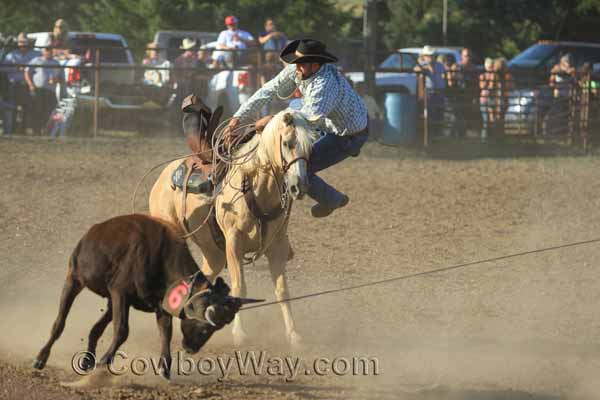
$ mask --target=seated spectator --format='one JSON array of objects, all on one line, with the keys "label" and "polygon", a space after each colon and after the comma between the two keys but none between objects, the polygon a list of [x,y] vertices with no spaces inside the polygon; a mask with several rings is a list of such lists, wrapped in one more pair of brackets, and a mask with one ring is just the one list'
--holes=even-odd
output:
[{"label": "seated spectator", "polygon": [[[141,63],[145,66],[154,67],[161,67],[168,68],[170,64],[168,60],[162,60],[159,56],[157,43],[152,42],[147,45],[146,52],[146,56]],[[144,83],[148,85],[161,86],[168,84],[169,80],[169,70],[167,69],[162,70],[150,69],[146,69],[144,72]]]},{"label": "seated spectator", "polygon": [[[246,31],[239,29],[238,26],[239,21],[235,16],[231,15],[225,18],[225,25],[228,28],[220,33],[217,40],[217,48],[223,50],[243,50],[255,44],[255,41],[252,35]],[[231,66],[235,65],[234,58],[234,52],[230,51],[225,52],[221,52],[213,54],[213,59],[220,63],[224,63]]]},{"label": "seated spectator", "polygon": [[50,45],[52,49],[52,57],[57,60],[61,61],[71,57],[70,50],[70,43],[68,37],[69,31],[69,27],[64,19],[57,19],[54,25],[53,31],[51,35],[51,40]]},{"label": "seated spectator", "polygon": [[206,49],[202,49],[197,52],[197,55],[199,62],[209,69],[215,68],[216,66],[216,61],[213,60],[212,57],[211,51]]},{"label": "seated spectator", "polygon": [[6,68],[7,74],[8,84],[6,100],[8,107],[5,107],[4,114],[4,135],[11,135],[14,130],[14,126],[16,118],[16,110],[18,106],[21,106],[23,113],[23,120],[30,114],[31,100],[24,78],[24,64],[29,64],[29,62],[39,54],[30,49],[29,42],[24,32],[20,32],[17,38],[17,49],[10,52],[4,59],[5,64],[19,65],[12,68],[10,67]]},{"label": "seated spectator", "polygon": [[52,57],[52,53],[50,39],[43,43],[42,55],[34,58],[29,62],[30,66],[25,68],[24,77],[32,97],[32,122],[34,134],[42,134],[51,112],[55,108],[57,103],[56,92],[56,85],[59,81],[61,76],[61,71],[59,62]]},{"label": "seated spectator", "polygon": [[259,34],[258,41],[266,52],[266,59],[267,63],[275,63],[274,60],[277,60],[280,52],[286,45],[288,41],[286,35],[282,32],[277,30],[274,20],[272,18],[268,18],[264,23],[265,31]]}]

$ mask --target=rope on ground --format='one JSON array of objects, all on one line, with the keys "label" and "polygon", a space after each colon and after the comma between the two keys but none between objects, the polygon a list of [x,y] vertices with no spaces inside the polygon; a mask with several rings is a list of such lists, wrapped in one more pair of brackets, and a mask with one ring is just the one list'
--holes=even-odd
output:
[{"label": "rope on ground", "polygon": [[403,275],[381,280],[369,282],[351,286],[327,290],[289,298],[287,299],[263,303],[244,307],[240,311],[248,310],[286,302],[289,302],[336,293],[384,284],[392,282],[441,273],[486,263],[493,263],[499,261],[534,254],[558,250],[568,248],[592,244],[600,242],[600,238],[568,243],[539,249],[532,250],[516,253],[485,259],[468,262],[415,273]]}]

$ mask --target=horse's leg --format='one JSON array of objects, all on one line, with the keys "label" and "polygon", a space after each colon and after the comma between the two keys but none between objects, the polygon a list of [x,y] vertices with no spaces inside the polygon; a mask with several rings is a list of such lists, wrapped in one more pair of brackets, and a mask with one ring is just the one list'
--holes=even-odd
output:
[{"label": "horse's leg", "polygon": [[[273,242],[265,254],[268,260],[272,279],[275,286],[275,294],[277,301],[282,301],[289,298],[289,294],[285,269],[288,258],[291,248],[287,235],[283,234],[281,238]],[[300,345],[302,341],[301,336],[296,331],[295,325],[292,314],[291,305],[287,302],[282,302],[280,305],[286,329],[286,336],[291,345],[296,346]]]},{"label": "horse's leg", "polygon": [[110,294],[112,303],[113,339],[111,344],[99,363],[101,366],[112,362],[114,356],[119,348],[127,339],[129,332],[128,320],[129,314],[129,304],[128,304],[124,293],[121,293],[117,288],[110,288]]},{"label": "horse's leg", "polygon": [[[232,232],[226,236],[226,258],[230,276],[232,297],[246,297],[246,288],[243,269],[240,261],[243,259],[243,250],[239,232],[234,227]],[[237,347],[243,344],[247,338],[247,335],[242,326],[242,321],[240,317],[240,313],[236,313],[233,323],[232,331],[234,343]]]},{"label": "horse's leg", "polygon": [[83,288],[80,282],[75,279],[71,271],[68,272],[65,282],[62,290],[58,314],[51,331],[51,335],[48,341],[38,354],[32,366],[37,369],[43,369],[50,354],[51,349],[56,340],[58,339],[64,330],[66,319],[74,300]]},{"label": "horse's leg", "polygon": [[208,227],[202,229],[192,237],[193,242],[200,247],[203,257],[201,271],[209,281],[213,282],[221,272],[225,265],[226,261],[226,255],[215,243],[210,232],[205,231],[209,231]]},{"label": "horse's leg", "polygon": [[170,379],[170,374],[172,359],[170,349],[170,345],[172,337],[172,316],[163,311],[157,311],[156,314],[157,323],[159,328],[161,340],[161,350],[160,367],[159,372],[162,377],[168,380]]},{"label": "horse's leg", "polygon": [[82,363],[81,367],[85,370],[92,368],[94,368],[96,360],[96,350],[98,341],[104,332],[109,323],[111,322],[113,317],[112,310],[112,303],[110,299],[108,301],[107,308],[103,314],[90,331],[88,339],[88,343],[87,352],[86,356],[82,359]]}]

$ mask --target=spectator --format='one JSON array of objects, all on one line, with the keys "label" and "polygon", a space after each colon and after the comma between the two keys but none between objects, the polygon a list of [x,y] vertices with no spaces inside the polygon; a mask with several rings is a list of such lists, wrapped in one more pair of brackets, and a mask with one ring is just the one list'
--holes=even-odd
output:
[{"label": "spectator", "polygon": [[462,88],[468,89],[472,89],[477,87],[477,66],[473,62],[472,51],[466,47],[461,50],[461,62],[456,64],[456,74],[458,86]]},{"label": "spectator", "polygon": [[61,73],[59,62],[52,57],[52,51],[50,48],[50,38],[43,44],[42,55],[34,58],[29,62],[30,66],[26,67],[24,75],[27,84],[32,98],[32,105],[33,110],[32,114],[33,120],[32,122],[34,134],[41,134],[47,122],[51,112],[56,106],[57,102],[56,93],[56,85],[60,79]]},{"label": "spectator", "polygon": [[457,115],[460,117],[456,119],[456,133],[460,136],[465,136],[468,129],[480,129],[479,120],[480,120],[478,78],[477,74],[478,70],[477,66],[473,62],[473,57],[472,52],[469,48],[464,47],[461,52],[461,58],[460,63],[455,64],[455,70],[453,73],[453,78],[457,88],[461,89],[456,106]]},{"label": "spectator", "polygon": [[447,54],[438,56],[437,61],[443,65],[445,69],[445,73],[444,74],[447,87],[457,87],[457,65],[455,56],[451,54]]},{"label": "spectator", "polygon": [[573,65],[572,56],[569,54],[565,54],[560,59],[559,63],[554,66],[551,70],[549,84],[553,91],[554,102],[545,116],[543,124],[543,131],[545,135],[550,135],[562,133],[566,133],[571,127],[572,117],[571,113],[572,109],[572,102],[577,83],[576,76],[576,71]]},{"label": "spectator", "polygon": [[572,62],[572,58],[570,54],[564,54],[561,58],[558,64],[557,64],[552,68],[549,83],[553,90],[553,94],[555,98],[567,98],[571,96],[575,81],[576,72]]},{"label": "spectator", "polygon": [[54,59],[62,61],[70,57],[70,50],[69,52],[70,45],[68,37],[69,31],[68,25],[63,18],[56,20],[51,37],[51,41],[49,45],[52,47],[52,56]]},{"label": "spectator", "polygon": [[444,111],[445,101],[445,97],[440,91],[446,87],[444,77],[445,67],[434,59],[435,51],[431,46],[427,45],[421,51],[418,64],[415,66],[414,71],[425,74],[427,93],[427,98],[429,122],[433,125],[431,131],[433,135],[440,131]]},{"label": "spectator", "polygon": [[[147,45],[146,52],[146,57],[143,59],[142,64],[149,67],[161,67],[168,68],[169,64],[168,60],[162,60],[159,56],[157,43],[152,42]],[[144,72],[144,82],[146,85],[161,86],[165,86],[169,80],[169,73],[168,69],[161,70],[151,69],[146,69]]]},{"label": "spectator", "polygon": [[504,132],[504,121],[507,109],[508,109],[510,92],[514,88],[514,83],[512,75],[508,70],[506,59],[501,57],[496,59],[493,64],[494,76],[494,92],[493,94],[496,98],[494,102],[493,135],[496,138],[500,138]]},{"label": "spectator", "polygon": [[[245,50],[250,46],[255,44],[255,41],[252,35],[246,31],[239,29],[238,26],[239,21],[236,16],[230,15],[225,18],[225,25],[228,28],[220,33],[217,40],[217,48],[223,50]],[[213,55],[213,59],[219,63],[224,63],[232,66],[236,63],[233,62],[234,52],[229,51],[225,52],[216,52]]]},{"label": "spectator", "polygon": [[265,31],[259,34],[258,41],[266,52],[266,59],[267,63],[271,64],[275,63],[273,59],[277,60],[280,51],[286,46],[288,41],[286,35],[282,32],[277,30],[274,20],[272,18],[268,18],[264,23]]},{"label": "spectator", "polygon": [[24,32],[20,32],[17,38],[17,49],[9,53],[4,60],[4,64],[12,64],[17,66],[7,68],[8,87],[6,99],[9,107],[5,108],[4,117],[4,135],[11,135],[14,130],[14,125],[16,121],[16,110],[18,106],[21,106],[23,113],[23,121],[25,126],[25,118],[30,114],[31,100],[24,79],[24,65],[29,63],[32,59],[36,57],[37,53],[30,48],[28,40]]},{"label": "spectator", "polygon": [[495,75],[493,70],[494,62],[492,58],[486,58],[484,62],[484,72],[479,76],[480,99],[480,108],[483,124],[481,132],[481,140],[484,144],[487,140],[489,126],[493,121],[494,98],[491,96],[494,85]]},{"label": "spectator", "polygon": [[185,51],[174,60],[175,95],[173,121],[176,124],[179,119],[179,107],[184,98],[193,92],[193,82],[195,70],[200,66],[201,66],[196,48],[197,44],[196,40],[191,38],[184,38],[180,48]]}]

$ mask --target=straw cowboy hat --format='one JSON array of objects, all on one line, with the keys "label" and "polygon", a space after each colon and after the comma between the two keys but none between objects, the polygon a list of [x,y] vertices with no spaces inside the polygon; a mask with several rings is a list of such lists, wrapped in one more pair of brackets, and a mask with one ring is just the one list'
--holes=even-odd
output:
[{"label": "straw cowboy hat", "polygon": [[311,39],[305,39],[301,40],[296,40],[289,43],[282,51],[280,55],[280,59],[288,64],[307,63],[323,63],[336,62],[338,61],[337,57],[326,51],[326,47],[324,43]]},{"label": "straw cowboy hat", "polygon": [[189,50],[195,47],[197,43],[195,39],[189,38],[184,38],[182,42],[182,44],[180,48],[184,50]]},{"label": "straw cowboy hat", "polygon": [[421,49],[420,55],[428,56],[432,56],[436,53],[435,52],[434,48],[428,45],[425,45],[422,50]]}]

